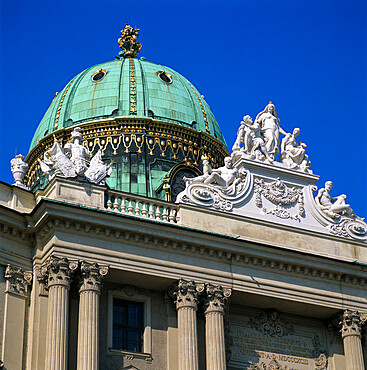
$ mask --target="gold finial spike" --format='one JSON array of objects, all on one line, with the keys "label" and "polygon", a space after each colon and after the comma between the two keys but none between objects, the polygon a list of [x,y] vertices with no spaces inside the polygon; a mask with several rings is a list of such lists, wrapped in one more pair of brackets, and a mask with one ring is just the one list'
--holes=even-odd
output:
[{"label": "gold finial spike", "polygon": [[272,104],[272,101],[269,101],[269,104]]},{"label": "gold finial spike", "polygon": [[126,58],[135,58],[138,52],[140,52],[141,47],[142,47],[141,43],[140,43],[136,41],[139,35],[138,32],[141,29],[133,28],[127,23],[126,24],[123,30],[121,30],[121,38],[118,39],[119,46],[123,51],[125,59]]}]

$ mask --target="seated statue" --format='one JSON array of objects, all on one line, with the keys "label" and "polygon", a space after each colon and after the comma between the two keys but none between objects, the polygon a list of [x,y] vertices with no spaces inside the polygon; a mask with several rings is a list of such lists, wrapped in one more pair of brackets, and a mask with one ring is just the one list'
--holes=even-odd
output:
[{"label": "seated statue", "polygon": [[241,177],[239,172],[237,168],[233,166],[232,159],[231,157],[224,158],[225,166],[215,169],[210,166],[208,158],[203,158],[204,174],[193,178],[189,178],[183,177],[183,179],[187,184],[200,183],[206,184],[217,185],[225,189],[226,189],[232,185],[236,185],[241,181]]},{"label": "seated statue", "polygon": [[233,184],[235,185],[241,181],[240,175],[238,169],[233,166],[232,159],[231,157],[226,157],[224,160],[225,166],[221,167],[217,169],[212,169],[211,173],[203,182],[206,184],[213,184],[218,185],[224,188],[227,188]]},{"label": "seated statue", "polygon": [[311,163],[308,157],[305,153],[306,144],[302,143],[298,144],[296,138],[300,133],[300,128],[295,128],[292,134],[287,133],[286,136],[282,139],[281,148],[281,153],[279,158],[280,162],[284,163],[288,168],[296,169],[300,168],[302,171],[306,171],[311,167]]},{"label": "seated statue", "polygon": [[183,181],[188,184],[197,183],[204,183],[204,182],[209,176],[212,172],[212,168],[209,162],[209,158],[205,156],[202,156],[203,166],[203,175],[192,178],[188,178],[185,176],[183,177]]},{"label": "seated statue", "polygon": [[325,188],[321,188],[318,192],[315,198],[315,202],[324,213],[333,218],[338,218],[342,215],[349,217],[357,217],[352,209],[349,204],[345,204],[346,195],[344,194],[336,197],[332,197],[329,192],[332,188],[333,184],[330,180],[325,183]]}]

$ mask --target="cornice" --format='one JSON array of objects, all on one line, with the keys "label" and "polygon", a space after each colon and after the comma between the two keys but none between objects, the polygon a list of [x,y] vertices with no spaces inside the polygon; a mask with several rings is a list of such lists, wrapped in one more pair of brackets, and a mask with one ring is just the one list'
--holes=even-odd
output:
[{"label": "cornice", "polygon": [[[224,244],[222,239],[221,243],[214,240],[208,240],[205,246],[199,239],[197,243],[186,241],[182,234],[171,233],[166,237],[159,236],[157,231],[162,229],[163,225],[157,225],[156,236],[152,229],[146,228],[142,231],[130,227],[132,222],[140,223],[140,219],[133,220],[118,227],[110,227],[95,223],[57,217],[50,215],[44,223],[38,227],[37,232],[41,239],[50,237],[54,231],[66,231],[72,233],[79,233],[92,238],[99,238],[111,240],[119,240],[145,247],[149,246],[155,248],[165,250],[169,253],[192,255],[201,258],[233,264],[300,277],[306,277],[313,280],[341,283],[357,287],[367,287],[367,280],[364,276],[363,266],[357,266],[350,263],[310,255],[306,258],[304,253],[296,251],[286,251],[279,253],[274,257],[260,255],[260,245],[254,246],[257,250],[258,255],[253,250],[241,251],[237,250],[244,246],[249,247],[251,243],[240,240],[228,239],[226,247],[219,248],[218,244]],[[322,268],[316,265],[325,264],[325,260],[330,268]],[[359,270],[354,273],[347,273],[351,268]],[[264,245],[264,250],[270,248]],[[301,262],[294,262],[297,258]],[[187,232],[195,232],[193,229]]]}]

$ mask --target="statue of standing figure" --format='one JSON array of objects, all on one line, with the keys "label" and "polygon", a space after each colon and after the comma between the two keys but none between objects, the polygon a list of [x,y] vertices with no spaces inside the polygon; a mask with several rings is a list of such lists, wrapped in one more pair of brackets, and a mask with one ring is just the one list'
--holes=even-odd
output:
[{"label": "statue of standing figure", "polygon": [[264,138],[265,144],[269,157],[274,161],[279,151],[280,147],[279,133],[286,135],[288,134],[280,127],[280,123],[279,119],[275,110],[275,106],[270,102],[265,108],[265,109],[256,116],[255,123],[258,122],[261,128],[261,132]]}]

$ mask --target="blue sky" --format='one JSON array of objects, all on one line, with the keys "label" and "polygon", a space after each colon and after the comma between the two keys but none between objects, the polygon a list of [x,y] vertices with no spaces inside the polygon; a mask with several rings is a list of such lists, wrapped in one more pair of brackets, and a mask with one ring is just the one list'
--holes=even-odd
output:
[{"label": "blue sky", "polygon": [[305,142],[314,173],[321,176],[317,184],[321,188],[326,180],[332,180],[334,184],[332,195],[346,194],[348,202],[359,216],[367,218],[367,120],[363,114],[367,106],[366,91],[367,69],[367,2],[360,0],[339,1],[263,0],[181,2],[157,1],[47,1],[4,1],[0,3],[1,38],[0,59],[2,75],[0,89],[0,180],[13,183],[9,161],[17,153],[27,154],[30,142],[36,128],[56,92],[61,90],[77,73],[92,65],[113,59],[119,51],[117,40],[126,21],[141,29],[139,41],[143,44],[140,55],[153,62],[171,67],[189,79],[205,97],[220,125],[229,147],[233,144],[242,115],[249,114],[254,118],[270,100],[275,104],[282,127],[289,133],[295,126],[301,129],[299,140]]}]

